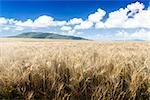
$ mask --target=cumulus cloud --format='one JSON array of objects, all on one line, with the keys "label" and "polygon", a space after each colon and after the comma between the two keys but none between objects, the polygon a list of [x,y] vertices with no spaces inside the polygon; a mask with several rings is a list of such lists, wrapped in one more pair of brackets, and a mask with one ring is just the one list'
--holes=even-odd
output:
[{"label": "cumulus cloud", "polygon": [[39,17],[34,21],[35,23],[46,24],[54,20],[51,16],[48,16],[44,15]]},{"label": "cumulus cloud", "polygon": [[118,10],[110,13],[108,18],[105,23],[104,23],[107,28],[141,28],[139,27],[144,28],[150,28],[150,11],[149,9],[145,10],[142,9],[144,9],[144,5],[141,3],[138,2],[134,3],[127,5],[127,8],[121,8]]},{"label": "cumulus cloud", "polygon": [[106,13],[105,11],[99,8],[97,11],[97,12],[94,13],[89,15],[88,18],[89,21],[94,22],[98,22],[103,18]]},{"label": "cumulus cloud", "polygon": [[70,19],[68,22],[68,25],[72,24],[71,25],[79,24],[83,22],[82,18],[72,18],[74,19]]},{"label": "cumulus cloud", "polygon": [[0,25],[7,24],[8,22],[8,20],[6,18],[2,17],[0,17]]},{"label": "cumulus cloud", "polygon": [[138,2],[134,3],[127,5],[127,7],[129,10],[134,11],[139,10],[139,11],[144,9],[144,5],[142,4],[143,3]]},{"label": "cumulus cloud", "polygon": [[53,18],[52,17],[43,15],[44,16],[41,16],[34,20],[34,21],[30,19],[28,19],[25,21],[16,21],[15,24],[16,26],[27,27],[32,27],[30,28],[37,27],[48,27],[53,20]]},{"label": "cumulus cloud", "polygon": [[93,23],[89,21],[85,21],[80,24],[75,26],[74,28],[75,30],[82,29],[88,29],[92,27],[93,25]]},{"label": "cumulus cloud", "polygon": [[150,10],[143,10],[141,11],[134,16],[134,18],[129,18],[126,22],[122,23],[124,24],[124,28],[136,28],[141,27],[146,28],[150,28]]},{"label": "cumulus cloud", "polygon": [[96,30],[97,29],[101,28],[105,28],[105,27],[104,23],[100,21],[99,23],[98,21],[95,25]]},{"label": "cumulus cloud", "polygon": [[18,21],[14,24],[18,26],[30,27],[34,28],[43,27],[58,26],[62,26],[66,24],[68,22],[64,21],[54,21],[54,18],[53,18],[49,16],[44,15],[39,17],[33,21],[30,19],[27,20],[23,22],[22,21]]},{"label": "cumulus cloud", "polygon": [[17,23],[18,21],[14,19],[9,19],[8,22],[9,25],[13,25]]},{"label": "cumulus cloud", "polygon": [[119,10],[109,13],[109,16],[105,23],[104,23],[107,28],[112,28],[119,27],[123,27],[123,23],[128,19],[127,12],[129,11],[126,7],[125,9],[121,8]]},{"label": "cumulus cloud", "polygon": [[[101,21],[104,16],[105,16],[106,12],[103,10],[99,8],[95,13],[89,15],[87,20],[85,21],[80,20],[80,24],[75,26],[74,29],[76,30],[83,29],[87,29],[91,28],[94,24],[94,23],[98,22],[97,23],[96,27],[102,27],[102,24],[101,26],[99,25],[104,23],[101,22],[100,24],[100,19]],[[74,19],[74,21],[75,21],[75,20]]]},{"label": "cumulus cloud", "polygon": [[62,29],[60,30],[66,31],[70,31],[72,28],[69,26],[64,26],[60,28]]},{"label": "cumulus cloud", "polygon": [[16,20],[15,25],[25,27],[33,27],[34,25],[32,20],[30,19],[27,20],[23,22],[21,21],[17,21]]},{"label": "cumulus cloud", "polygon": [[[12,19],[7,19],[3,17],[0,17],[0,25],[3,25],[4,27],[4,25],[8,27],[12,26],[15,27],[29,28],[33,29],[40,28],[45,28],[50,27],[63,26],[68,22],[64,21],[58,21],[56,20],[55,22],[54,18],[53,18],[49,16],[44,15],[42,16],[41,16],[37,18],[34,20],[28,19],[25,21],[18,20]],[[21,28],[16,28],[16,30],[21,30]]]},{"label": "cumulus cloud", "polygon": [[68,30],[68,34],[73,35],[76,33],[76,30],[73,29],[69,31]]},{"label": "cumulus cloud", "polygon": [[34,25],[37,27],[45,27],[49,26],[54,19],[50,16],[49,16],[44,15],[39,17],[34,21]]},{"label": "cumulus cloud", "polygon": [[63,26],[67,24],[67,22],[65,21],[53,21],[50,26],[56,26],[54,27],[59,26]]},{"label": "cumulus cloud", "polygon": [[129,14],[127,15],[132,17],[133,16],[140,11],[142,11],[144,9],[144,5],[142,3],[136,2],[137,3],[133,3],[129,5],[127,5],[127,8],[131,11],[128,13]]}]

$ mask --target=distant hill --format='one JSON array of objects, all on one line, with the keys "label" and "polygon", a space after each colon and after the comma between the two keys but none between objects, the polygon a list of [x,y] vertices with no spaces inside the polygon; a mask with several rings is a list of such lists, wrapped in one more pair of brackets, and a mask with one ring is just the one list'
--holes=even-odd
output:
[{"label": "distant hill", "polygon": [[72,36],[68,35],[62,35],[51,33],[37,32],[25,32],[27,33],[23,33],[15,36],[9,36],[9,38],[33,38],[46,39],[60,39],[73,40],[89,40],[81,37]]}]

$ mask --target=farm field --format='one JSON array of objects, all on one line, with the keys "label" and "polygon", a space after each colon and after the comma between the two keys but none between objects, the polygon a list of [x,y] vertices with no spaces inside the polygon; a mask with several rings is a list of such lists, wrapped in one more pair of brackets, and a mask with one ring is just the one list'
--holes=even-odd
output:
[{"label": "farm field", "polygon": [[1,38],[0,41],[0,99],[24,99],[31,100],[29,99],[69,100],[150,100],[150,42],[137,42],[105,41],[71,40],[59,40],[37,39],[29,39]]}]

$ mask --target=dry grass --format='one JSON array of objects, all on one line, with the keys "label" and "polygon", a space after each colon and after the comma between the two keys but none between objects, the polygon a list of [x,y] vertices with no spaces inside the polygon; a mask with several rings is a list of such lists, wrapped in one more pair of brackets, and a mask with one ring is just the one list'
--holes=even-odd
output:
[{"label": "dry grass", "polygon": [[150,43],[146,42],[106,42],[84,41],[72,41],[50,40],[23,39],[0,39],[0,99],[35,99],[74,100],[150,100]]}]

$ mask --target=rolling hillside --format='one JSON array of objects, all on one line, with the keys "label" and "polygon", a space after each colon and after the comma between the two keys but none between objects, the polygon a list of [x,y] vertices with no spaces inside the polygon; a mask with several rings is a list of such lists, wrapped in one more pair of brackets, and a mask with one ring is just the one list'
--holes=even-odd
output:
[{"label": "rolling hillside", "polygon": [[36,32],[26,32],[28,33],[23,33],[15,36],[11,36],[8,38],[34,38],[47,39],[61,39],[74,40],[87,40],[87,39],[80,37],[73,36],[67,35],[62,35],[51,33]]}]

